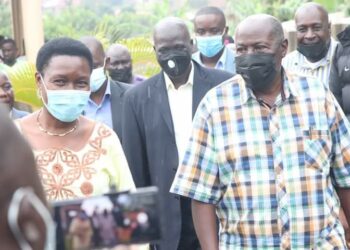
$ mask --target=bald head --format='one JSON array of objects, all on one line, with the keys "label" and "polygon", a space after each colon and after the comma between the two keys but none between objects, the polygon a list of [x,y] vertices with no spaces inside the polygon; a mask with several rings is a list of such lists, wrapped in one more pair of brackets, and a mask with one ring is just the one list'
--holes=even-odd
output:
[{"label": "bald head", "polygon": [[325,8],[320,5],[316,3],[306,3],[297,9],[295,16],[295,21],[297,33],[297,43],[298,51],[304,55],[308,60],[312,62],[316,62],[320,60],[326,56],[330,45],[331,27],[329,22],[328,13]]},{"label": "bald head", "polygon": [[131,83],[133,78],[132,73],[132,64],[130,52],[126,46],[119,44],[112,44],[108,49],[106,53],[106,68],[109,74],[109,75],[113,80],[126,83]]},{"label": "bald head", "polygon": [[79,39],[83,44],[87,46],[91,53],[93,57],[93,65],[94,69],[100,67],[102,67],[104,64],[105,53],[103,47],[102,43],[97,39],[94,37],[90,36],[86,36]]},{"label": "bald head", "polygon": [[247,32],[253,34],[253,33],[262,35],[269,38],[274,44],[278,44],[282,42],[284,39],[284,34],[282,26],[279,20],[274,17],[270,15],[264,14],[258,14],[256,15],[249,16],[240,23],[239,24],[236,29],[236,40],[239,35],[238,34]]},{"label": "bald head", "polygon": [[[249,65],[254,65],[255,61],[246,61],[246,58],[255,58],[261,64],[260,58],[263,56],[268,57],[268,61],[264,61],[262,64],[271,66],[275,68],[275,72],[281,72],[282,68],[281,66],[282,58],[286,55],[288,46],[288,41],[284,39],[283,30],[280,22],[275,17],[265,14],[251,15],[245,19],[237,26],[235,38],[237,60],[236,63],[236,69],[239,74],[246,74],[241,69]],[[255,86],[260,79],[250,78],[245,79],[254,91],[261,92],[268,91],[275,86],[281,84],[281,74],[276,74],[273,80],[270,80],[262,86]]]},{"label": "bald head", "polygon": [[167,17],[167,18],[160,20],[156,25],[154,29],[153,35],[154,43],[156,43],[159,38],[161,38],[172,39],[178,35],[180,36],[181,40],[190,43],[190,34],[186,24],[182,19],[175,17]]},{"label": "bald head", "polygon": [[174,17],[168,17],[158,22],[155,27],[153,36],[154,42],[154,47],[156,54],[158,62],[161,67],[175,84],[183,84],[187,82],[191,68],[191,57],[192,45],[190,37],[189,31],[184,21],[178,18]]},{"label": "bald head", "polygon": [[128,57],[130,61],[131,59],[131,57],[129,51],[127,47],[121,44],[112,44],[108,49],[106,53],[106,57],[116,57],[114,58],[123,57]]},{"label": "bald head", "polygon": [[296,11],[295,16],[295,20],[306,17],[307,16],[313,15],[316,13],[321,16],[322,20],[327,23],[329,22],[328,13],[326,9],[321,5],[317,3],[312,2],[308,2],[300,6]]}]

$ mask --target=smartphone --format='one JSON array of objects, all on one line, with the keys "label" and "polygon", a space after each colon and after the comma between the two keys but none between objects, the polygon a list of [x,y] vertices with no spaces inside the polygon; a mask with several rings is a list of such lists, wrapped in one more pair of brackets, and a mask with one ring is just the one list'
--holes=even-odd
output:
[{"label": "smartphone", "polygon": [[52,203],[56,225],[56,229],[57,249],[71,250],[82,249],[100,249],[111,248],[120,244],[153,243],[157,243],[161,237],[160,216],[157,187],[148,187],[138,189],[132,192],[124,192],[112,193],[81,199],[62,201]]}]

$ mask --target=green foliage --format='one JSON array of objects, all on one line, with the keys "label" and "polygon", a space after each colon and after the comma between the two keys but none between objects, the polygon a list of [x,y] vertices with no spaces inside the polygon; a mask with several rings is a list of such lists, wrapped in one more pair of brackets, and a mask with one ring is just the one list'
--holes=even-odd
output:
[{"label": "green foliage", "polygon": [[187,1],[179,8],[173,9],[172,5],[169,0],[162,0],[151,4],[147,3],[140,4],[139,6],[131,6],[125,2],[118,11],[109,5],[116,1],[102,1],[84,0],[82,6],[69,7],[59,12],[47,11],[44,14],[44,31],[46,40],[61,36],[67,36],[77,38],[87,35],[104,34],[104,38],[112,43],[117,40],[140,36],[150,36],[154,25],[161,19],[168,16],[174,16],[185,17],[188,10],[187,5]]},{"label": "green foliage", "polygon": [[9,1],[0,0],[0,18],[1,22],[0,29],[0,35],[6,36],[8,37],[12,37],[12,27],[11,10]]},{"label": "green foliage", "polygon": [[[248,1],[234,0],[228,0],[227,3],[227,15],[229,18],[229,24],[235,27],[243,19],[248,16],[253,14],[264,13],[272,15],[276,17],[281,21],[285,21],[290,20],[294,18],[294,14],[297,8],[302,4],[311,1],[305,0],[252,0]],[[324,6],[329,12],[349,10],[350,7],[347,0],[336,0],[332,1],[326,0],[314,0]]]},{"label": "green foliage", "polygon": [[156,58],[152,44],[149,40],[143,37],[138,37],[136,38],[125,39],[118,42],[124,45],[129,49],[133,62],[133,71],[138,74],[148,77],[156,74],[161,70],[156,60]]},{"label": "green foliage", "polygon": [[44,18],[44,31],[46,40],[62,36],[66,36],[74,38],[78,38],[85,35],[91,34],[92,31],[94,31],[98,20],[98,16],[91,10],[78,7],[70,7],[58,13],[50,12],[45,13]]}]

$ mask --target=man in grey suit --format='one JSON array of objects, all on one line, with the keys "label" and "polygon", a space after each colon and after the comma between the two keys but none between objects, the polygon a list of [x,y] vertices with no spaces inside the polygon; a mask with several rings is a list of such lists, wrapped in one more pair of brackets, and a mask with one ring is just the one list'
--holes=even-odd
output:
[{"label": "man in grey suit", "polygon": [[17,109],[14,106],[15,101],[14,100],[14,94],[13,90],[12,85],[6,73],[1,71],[0,72],[0,103],[4,103],[8,108],[10,113],[9,115],[12,119],[16,119],[21,118],[29,114],[28,112]]},{"label": "man in grey suit", "polygon": [[108,78],[106,74],[106,65],[108,65],[110,60],[109,57],[105,58],[105,54],[101,42],[94,37],[87,36],[80,39],[89,49],[93,57],[93,71],[91,75],[90,82],[91,95],[86,109],[83,114],[90,118],[104,123],[113,129],[117,134],[121,141],[121,135],[122,125],[121,120],[122,108],[124,93],[130,86],[124,83],[118,82]]},{"label": "man in grey suit", "polygon": [[158,250],[195,250],[200,248],[194,229],[191,212],[190,201],[168,193],[176,172],[179,161],[189,137],[192,119],[199,103],[205,94],[213,87],[233,76],[228,72],[205,68],[191,60],[191,50],[192,44],[187,26],[181,19],[172,17],[161,20],[154,29],[154,47],[158,61],[163,71],[140,84],[132,88],[125,93],[123,116],[123,146],[135,183],[137,187],[156,185],[160,191],[160,207],[163,212],[162,228],[163,232],[163,237],[159,244],[152,246]]}]

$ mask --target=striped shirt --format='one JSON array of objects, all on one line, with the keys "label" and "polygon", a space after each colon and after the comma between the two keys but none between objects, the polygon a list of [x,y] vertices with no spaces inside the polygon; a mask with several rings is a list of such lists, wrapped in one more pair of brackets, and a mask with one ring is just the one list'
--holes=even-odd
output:
[{"label": "striped shirt", "polygon": [[329,90],[321,84],[317,79],[293,76],[284,77],[283,95],[278,96],[274,105],[270,108],[257,99],[250,89],[245,88],[244,80],[238,75],[208,92],[202,101],[194,118],[191,137],[171,188],[171,192],[206,203],[215,204],[220,223],[220,249],[346,249],[343,228],[338,218],[340,203],[334,187],[350,187],[350,125]]},{"label": "striped shirt", "polygon": [[326,56],[319,61],[314,63],[308,61],[306,57],[296,50],[286,55],[282,62],[283,66],[287,72],[293,74],[297,74],[307,76],[312,76],[317,78],[329,87],[329,78],[332,60],[334,52],[338,42],[331,38],[331,42]]}]

